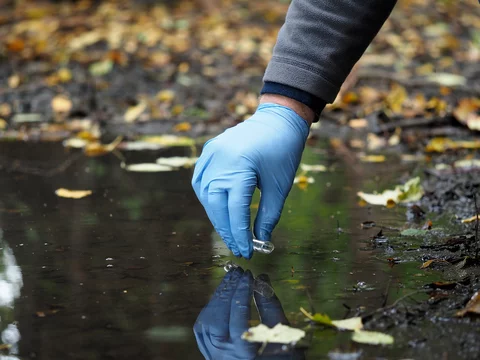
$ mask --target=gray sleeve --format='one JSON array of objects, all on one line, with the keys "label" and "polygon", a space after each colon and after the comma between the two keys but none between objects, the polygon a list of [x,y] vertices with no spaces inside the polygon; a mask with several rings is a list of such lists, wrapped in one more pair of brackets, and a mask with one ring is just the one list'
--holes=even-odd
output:
[{"label": "gray sleeve", "polygon": [[279,33],[272,57],[267,67],[263,80],[293,87],[302,90],[322,99],[329,103],[334,100],[342,84],[354,65],[358,60],[376,35],[396,4],[396,0],[293,0],[287,13],[286,20]]}]

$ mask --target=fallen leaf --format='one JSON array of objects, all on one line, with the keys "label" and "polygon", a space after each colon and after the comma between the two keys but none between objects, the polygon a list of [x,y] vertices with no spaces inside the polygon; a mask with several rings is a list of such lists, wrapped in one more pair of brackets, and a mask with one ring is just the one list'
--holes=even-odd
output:
[{"label": "fallen leaf", "polygon": [[364,118],[359,118],[361,119],[351,119],[348,124],[351,128],[356,128],[354,129],[362,128],[366,128],[368,125],[368,120]]},{"label": "fallen leaf", "polygon": [[123,150],[135,151],[150,150],[158,150],[164,148],[165,146],[160,144],[156,144],[151,142],[141,141],[135,141],[131,142],[124,142],[119,145],[119,147]]},{"label": "fallen leaf", "polygon": [[471,313],[480,314],[480,291],[477,291],[471,298],[467,304],[466,305],[464,309],[460,310],[456,313],[456,316],[460,316],[461,317],[468,313]]},{"label": "fallen leaf", "polygon": [[305,172],[323,172],[327,171],[327,168],[323,165],[318,164],[316,165],[310,165],[301,163],[300,165],[300,169]]},{"label": "fallen leaf", "polygon": [[156,96],[159,101],[169,103],[173,101],[175,97],[175,92],[171,90],[163,90],[159,92],[158,92]]},{"label": "fallen leaf", "polygon": [[163,165],[155,163],[142,163],[127,165],[123,162],[120,166],[124,169],[131,172],[165,172],[175,170],[171,166]]},{"label": "fallen leaf", "polygon": [[325,314],[316,313],[312,315],[312,314],[307,311],[303,308],[300,308],[300,310],[307,318],[316,323],[324,325],[331,326],[335,327],[340,330],[350,330],[355,331],[363,328],[362,318],[358,317],[350,318],[342,320],[331,320],[329,316]]},{"label": "fallen leaf", "polygon": [[423,263],[420,269],[424,269],[429,267],[434,263],[439,263],[450,264],[448,261],[441,259],[432,259]]},{"label": "fallen leaf", "polygon": [[180,146],[191,146],[195,145],[195,140],[191,138],[183,136],[169,135],[162,135],[160,136],[146,136],[141,138],[140,141],[162,145],[167,147]]},{"label": "fallen leaf", "polygon": [[332,320],[331,323],[340,330],[350,330],[354,331],[361,330],[363,327],[362,318],[360,317],[352,317],[354,318],[350,318],[342,320]]},{"label": "fallen leaf", "polygon": [[477,220],[478,218],[480,221],[480,215],[477,214],[477,215],[472,216],[472,217],[461,220],[462,223],[471,223]]},{"label": "fallen leaf", "polygon": [[458,106],[453,110],[453,114],[456,119],[460,122],[465,125],[472,130],[480,130],[480,113],[479,115],[480,107],[480,99],[476,98],[467,98],[459,101]]},{"label": "fallen leaf", "polygon": [[109,73],[113,68],[114,64],[112,60],[105,60],[103,61],[97,62],[90,65],[89,70],[90,74],[96,77],[100,77],[105,75]]},{"label": "fallen leaf", "polygon": [[241,338],[249,342],[269,343],[292,344],[296,343],[304,337],[306,333],[303,330],[290,327],[286,325],[279,323],[274,328],[270,328],[263,324],[260,324],[255,327],[250,328],[242,334]]},{"label": "fallen leaf", "polygon": [[134,106],[130,106],[127,110],[124,115],[124,119],[126,123],[131,123],[137,120],[140,115],[144,112],[147,107],[147,103],[143,100],[138,103],[138,104]]},{"label": "fallen leaf", "polygon": [[84,148],[87,144],[89,142],[83,139],[75,138],[71,138],[63,141],[63,145],[64,147],[75,148]]},{"label": "fallen leaf", "polygon": [[371,331],[357,330],[359,331],[355,331],[352,337],[352,341],[354,341],[358,343],[374,345],[389,345],[394,343],[394,338],[390,335],[379,332]]},{"label": "fallen leaf", "polygon": [[438,84],[442,86],[446,86],[451,87],[466,85],[466,79],[464,76],[455,74],[437,72],[439,73],[434,73],[428,76],[427,75],[427,80]]},{"label": "fallen leaf", "polygon": [[[176,104],[178,105],[173,106],[171,110],[171,114],[174,116],[177,116],[184,112],[184,106],[180,104]],[[188,127],[189,128],[186,130],[175,130],[178,131],[186,131],[190,130],[191,126],[189,123],[185,123],[187,122],[176,125],[174,129],[178,126],[182,124],[184,124],[184,127]],[[186,125],[188,124],[188,126]]]},{"label": "fallen leaf", "polygon": [[166,158],[158,158],[156,161],[157,164],[168,166],[175,168],[185,167],[189,167],[193,166],[198,159],[199,158],[179,157],[170,157]]},{"label": "fallen leaf", "polygon": [[60,188],[55,191],[55,192],[57,196],[65,198],[78,199],[80,199],[88,196],[92,194],[92,190],[69,190],[64,188]]},{"label": "fallen leaf", "polygon": [[183,122],[174,126],[173,130],[177,132],[186,132],[191,130],[191,124],[187,122]]},{"label": "fallen leaf", "polygon": [[19,75],[18,74],[14,74],[8,78],[8,83],[9,87],[13,89],[17,88],[20,84],[21,80]]},{"label": "fallen leaf", "polygon": [[295,177],[294,182],[296,184],[311,184],[315,182],[315,181],[313,177],[308,177],[303,175],[299,175],[301,176]]},{"label": "fallen leaf", "polygon": [[359,157],[362,162],[378,163],[385,162],[386,158],[384,155],[360,155]]},{"label": "fallen leaf", "polygon": [[396,203],[405,203],[414,201],[418,201],[423,195],[424,191],[420,183],[420,177],[416,177],[409,180],[403,185],[398,185],[392,190],[386,190],[380,194],[374,193],[370,193],[358,192],[357,195],[362,199],[368,203],[374,205],[395,206]]},{"label": "fallen leaf", "polygon": [[395,113],[400,113],[402,109],[403,105],[403,104],[407,99],[408,96],[405,87],[402,86],[396,83],[395,82],[392,86],[390,91],[385,100],[386,103],[389,108]]},{"label": "fallen leaf", "polygon": [[64,95],[57,95],[52,99],[51,104],[53,111],[57,113],[69,113],[72,107],[72,102],[69,98]]},{"label": "fallen leaf", "polygon": [[446,138],[432,138],[426,146],[425,149],[426,152],[437,152],[442,153],[448,150],[467,149],[480,149],[480,140],[462,141],[454,141],[450,139]]},{"label": "fallen leaf", "polygon": [[118,136],[112,143],[106,145],[102,144],[99,142],[93,142],[87,143],[85,147],[84,148],[84,152],[87,156],[94,157],[104,155],[111,152],[120,144],[122,140],[122,136]]}]

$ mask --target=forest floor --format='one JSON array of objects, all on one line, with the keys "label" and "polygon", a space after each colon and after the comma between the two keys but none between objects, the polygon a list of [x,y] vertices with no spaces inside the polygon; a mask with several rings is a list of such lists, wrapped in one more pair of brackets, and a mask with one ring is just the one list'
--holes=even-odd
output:
[{"label": "forest floor", "polygon": [[[84,0],[75,2],[0,1],[0,141],[63,141],[66,147],[80,148],[83,156],[97,156],[116,150],[125,151],[199,143],[242,121],[255,111],[263,74],[288,6],[288,1],[216,1],[213,10],[196,2],[110,1],[97,2]],[[428,292],[429,300],[416,303],[400,301],[365,317],[367,326],[376,330],[401,329],[409,332],[425,319],[440,325],[430,332],[419,326],[419,342],[410,346],[424,346],[428,339],[446,338],[459,344],[464,358],[475,358],[480,351],[479,332],[473,330],[480,312],[480,283],[478,219],[480,172],[480,6],[476,1],[401,0],[387,22],[348,78],[335,102],[327,106],[319,123],[312,128],[309,144],[314,144],[317,138],[328,136],[332,147],[345,157],[346,161],[383,162],[387,153],[398,153],[400,161],[420,161],[424,196],[410,209],[412,222],[422,236],[436,226],[428,223],[424,213],[445,213],[451,215],[452,229],[415,249],[404,249],[405,257],[413,250],[423,268],[441,270],[450,281],[430,284],[418,291]],[[0,170],[24,172],[32,170],[0,155]],[[393,266],[400,259],[390,259]]]}]

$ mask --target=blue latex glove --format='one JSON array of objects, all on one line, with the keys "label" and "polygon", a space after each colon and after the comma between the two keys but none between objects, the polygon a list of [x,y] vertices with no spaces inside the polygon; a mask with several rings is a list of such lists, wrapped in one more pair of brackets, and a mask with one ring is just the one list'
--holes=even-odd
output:
[{"label": "blue latex glove", "polygon": [[260,343],[251,343],[241,339],[241,335],[249,328],[251,298],[253,293],[257,309],[262,323],[271,328],[279,323],[289,324],[279,300],[275,293],[269,293],[267,298],[254,289],[258,280],[271,286],[268,276],[262,274],[255,281],[250,271],[244,271],[239,267],[228,272],[223,279],[209,302],[200,313],[194,325],[194,332],[199,349],[207,360],[219,360],[240,359],[244,360],[263,359],[277,359],[304,360],[304,352],[300,349],[284,349],[283,344],[268,344],[259,357],[258,353]]},{"label": "blue latex glove", "polygon": [[250,260],[253,254],[253,248],[250,215],[250,204],[256,185],[261,191],[261,198],[253,232],[258,240],[270,241],[271,233],[278,222],[287,196],[292,186],[309,131],[306,121],[288,107],[271,103],[260,104],[254,115],[248,119],[207,142],[196,165],[192,181],[192,185],[210,220],[218,233],[235,256],[242,256]]}]

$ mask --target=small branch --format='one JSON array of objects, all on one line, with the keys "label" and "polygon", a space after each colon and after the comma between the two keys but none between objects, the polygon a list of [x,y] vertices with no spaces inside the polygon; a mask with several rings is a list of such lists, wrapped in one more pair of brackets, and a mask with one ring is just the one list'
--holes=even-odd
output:
[{"label": "small branch", "polygon": [[479,248],[479,240],[478,236],[479,226],[479,212],[477,202],[476,193],[474,193],[475,215],[476,214],[475,233],[475,246],[476,250],[475,259],[478,260]]}]

